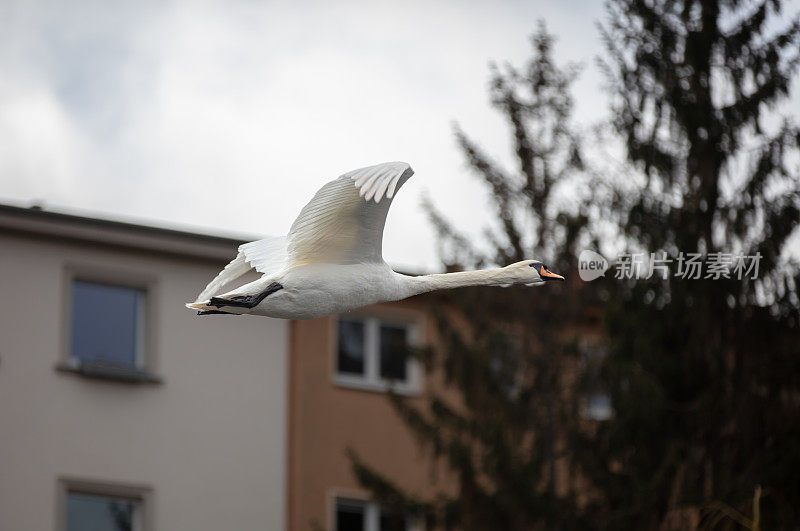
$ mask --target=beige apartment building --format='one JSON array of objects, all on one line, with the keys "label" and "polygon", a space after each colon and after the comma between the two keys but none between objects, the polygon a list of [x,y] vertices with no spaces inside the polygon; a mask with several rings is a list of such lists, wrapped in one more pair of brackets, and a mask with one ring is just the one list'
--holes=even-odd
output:
[{"label": "beige apartment building", "polygon": [[0,531],[306,530],[353,531],[420,531],[422,522],[387,515],[358,484],[346,453],[348,449],[408,490],[425,497],[449,486],[446,472],[432,473],[429,461],[387,399],[389,387],[419,403],[429,389],[446,395],[440,375],[427,373],[405,354],[407,346],[436,345],[436,327],[429,311],[434,293],[338,315],[307,321],[286,321],[261,317],[214,315],[200,317],[183,308],[234,255],[240,240],[0,205],[0,384]]},{"label": "beige apartment building", "polygon": [[287,388],[289,322],[263,318],[217,316],[199,317],[183,308],[235,253],[239,240],[174,231],[0,205],[0,363],[0,531],[197,530],[278,530],[286,528]]},{"label": "beige apartment building", "polygon": [[386,398],[387,388],[418,398],[430,383],[419,366],[402,354],[406,345],[425,345],[434,331],[426,312],[426,296],[315,320],[293,322],[259,317],[197,316],[183,307],[234,255],[240,240],[0,205],[0,291],[7,301],[0,309],[0,530],[260,530],[312,529],[373,531],[422,528],[411,519],[391,520],[358,486],[345,453],[351,447],[365,460],[417,492],[432,492],[430,468]]}]

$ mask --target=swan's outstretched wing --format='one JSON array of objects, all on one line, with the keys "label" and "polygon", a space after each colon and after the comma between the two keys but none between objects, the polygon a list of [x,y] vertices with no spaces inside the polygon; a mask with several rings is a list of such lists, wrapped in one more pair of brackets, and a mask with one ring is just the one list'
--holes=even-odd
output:
[{"label": "swan's outstretched wing", "polygon": [[198,296],[196,302],[205,301],[218,292],[224,285],[237,279],[252,269],[267,275],[278,272],[287,266],[286,237],[273,237],[239,245],[237,257],[227,265],[206,287]]},{"label": "swan's outstretched wing", "polygon": [[247,262],[258,272],[268,275],[279,271],[287,267],[288,256],[286,251],[287,247],[287,237],[271,237],[244,244],[239,247],[239,252],[244,255]]},{"label": "swan's outstretched wing", "polygon": [[329,263],[344,264],[382,262],[382,238],[386,217],[395,193],[414,173],[409,164],[402,162],[390,162],[348,172],[323,186],[303,209],[294,222],[287,237],[288,260],[290,265],[300,265],[312,263]]},{"label": "swan's outstretched wing", "polygon": [[242,276],[252,268],[268,276],[288,267],[312,263],[329,263],[344,264],[382,262],[382,235],[387,214],[395,193],[414,173],[410,166],[403,162],[391,162],[351,171],[324,185],[301,211],[286,237],[268,238],[240,245],[237,257],[198,295],[197,302],[209,299],[224,285]]}]

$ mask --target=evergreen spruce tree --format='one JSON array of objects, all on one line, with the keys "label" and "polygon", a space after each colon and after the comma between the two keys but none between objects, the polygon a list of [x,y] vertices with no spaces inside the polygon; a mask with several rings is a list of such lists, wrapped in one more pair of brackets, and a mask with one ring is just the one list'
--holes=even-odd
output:
[{"label": "evergreen spruce tree", "polygon": [[[797,18],[781,25],[781,1],[693,0],[612,0],[608,5],[609,18],[602,31],[609,58],[605,65],[613,93],[614,126],[624,140],[629,162],[644,176],[636,194],[620,193],[614,206],[630,251],[664,252],[671,271],[665,279],[658,271],[648,279],[602,280],[613,295],[605,313],[610,349],[603,369],[616,415],[584,440],[587,451],[577,453],[590,480],[602,493],[593,509],[598,522],[608,529],[694,528],[717,529],[729,524],[768,529],[796,529],[800,524],[800,332],[798,325],[798,267],[786,248],[800,218],[800,179],[797,166],[800,131],[777,111],[788,95],[799,61],[800,27]],[[737,278],[735,256],[759,256],[757,279]],[[701,253],[705,269],[698,280],[674,276],[687,269],[687,253]],[[729,277],[713,278],[710,263],[725,263],[735,261]]]},{"label": "evergreen spruce tree", "polygon": [[[441,294],[431,309],[438,318],[442,349],[425,354],[426,367],[440,369],[458,399],[454,402],[439,394],[428,396],[425,407],[416,407],[397,396],[391,397],[398,412],[436,462],[445,464],[456,480],[457,492],[444,492],[432,499],[420,499],[401,489],[352,453],[355,474],[383,505],[395,510],[426,515],[429,525],[461,529],[575,528],[580,523],[568,462],[563,459],[570,432],[578,429],[581,403],[576,383],[563,377],[575,374],[580,360],[574,334],[565,333],[564,323],[578,323],[587,304],[585,293],[568,284],[541,288],[467,289]],[[569,89],[579,70],[575,64],[560,68],[552,61],[553,39],[542,23],[533,37],[533,57],[521,71],[511,66],[492,67],[491,103],[509,122],[516,168],[506,168],[492,159],[457,126],[454,134],[472,172],[486,184],[498,223],[487,231],[488,249],[477,246],[460,234],[429,204],[428,210],[439,233],[442,258],[449,270],[488,264],[507,264],[535,256],[556,271],[574,277],[575,249],[588,224],[585,206],[574,200],[581,190],[588,197],[580,138],[571,126],[572,100]],[[454,322],[467,323],[460,329]]]}]

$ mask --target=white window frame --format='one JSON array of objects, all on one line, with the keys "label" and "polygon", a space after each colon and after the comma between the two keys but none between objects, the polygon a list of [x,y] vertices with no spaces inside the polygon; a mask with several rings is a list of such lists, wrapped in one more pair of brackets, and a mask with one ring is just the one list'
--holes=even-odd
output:
[{"label": "white window frame", "polygon": [[136,325],[134,360],[134,365],[130,368],[134,370],[143,371],[147,370],[147,360],[145,344],[148,324],[146,321],[146,310],[148,295],[146,288],[106,281],[99,281],[94,279],[77,276],[72,279],[69,287],[70,291],[70,308],[69,323],[70,331],[68,360],[68,364],[73,367],[78,368],[84,361],[75,356],[71,349],[72,343],[74,305],[72,299],[72,295],[76,281],[88,284],[101,285],[125,289],[137,292]]},{"label": "white window frame", "polygon": [[[157,337],[158,323],[158,278],[149,272],[124,268],[109,267],[105,264],[81,263],[65,263],[62,273],[61,353],[55,367],[57,371],[68,374],[73,374],[93,379],[116,380],[134,383],[158,384],[163,382],[158,375]],[[117,370],[107,370],[82,363],[80,359],[73,356],[72,349],[73,304],[72,300],[73,286],[75,281],[110,285],[139,291],[141,304],[137,304],[137,314],[136,357],[134,366]]]},{"label": "white window frame", "polygon": [[[334,383],[341,386],[365,390],[384,392],[390,390],[402,394],[418,394],[421,388],[422,372],[419,361],[410,356],[406,360],[406,379],[401,381],[382,378],[380,374],[380,325],[402,327],[406,329],[406,341],[408,346],[412,347],[417,346],[421,343],[420,324],[409,320],[390,318],[380,316],[356,314],[352,315],[339,316],[334,320],[333,363],[333,373]],[[338,333],[340,321],[358,321],[364,323],[364,373],[360,375],[351,373],[340,372],[338,368],[338,350],[339,346]]]},{"label": "white window frame", "polygon": [[[332,531],[338,531],[337,526],[337,517],[339,502],[344,502],[348,504],[364,506],[364,531],[380,531],[380,516],[381,508],[377,503],[368,500],[346,496],[333,496],[332,518],[331,527]],[[411,516],[406,516],[406,531],[424,531],[424,525],[415,518]]]},{"label": "white window frame", "polygon": [[152,494],[152,488],[148,486],[69,478],[59,478],[59,496],[58,523],[57,530],[66,531],[67,527],[67,505],[70,494],[99,497],[115,498],[133,501],[137,503],[132,524],[133,531],[150,531],[153,527],[151,508]]}]

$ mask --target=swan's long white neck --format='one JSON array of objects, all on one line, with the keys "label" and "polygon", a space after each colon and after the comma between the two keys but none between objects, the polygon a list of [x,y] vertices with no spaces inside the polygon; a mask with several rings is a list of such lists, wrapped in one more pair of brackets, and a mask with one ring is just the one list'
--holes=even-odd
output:
[{"label": "swan's long white neck", "polygon": [[403,297],[408,297],[436,290],[473,286],[494,286],[510,284],[520,280],[505,268],[497,269],[491,269],[438,274],[423,275],[414,277],[405,275],[397,274],[400,279],[401,288],[403,292]]}]

